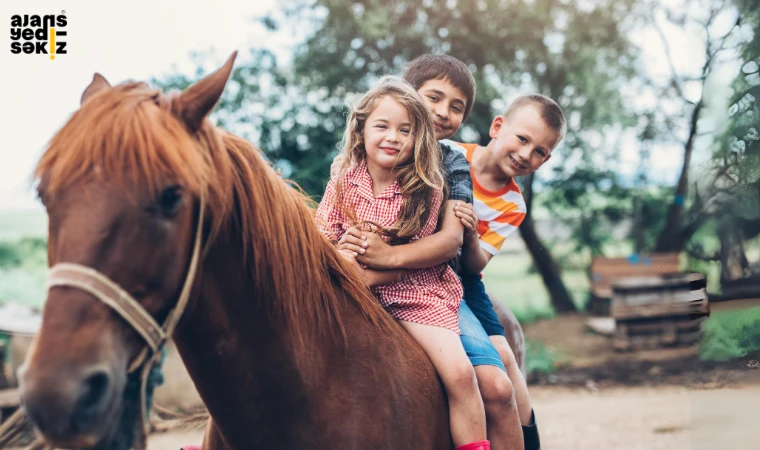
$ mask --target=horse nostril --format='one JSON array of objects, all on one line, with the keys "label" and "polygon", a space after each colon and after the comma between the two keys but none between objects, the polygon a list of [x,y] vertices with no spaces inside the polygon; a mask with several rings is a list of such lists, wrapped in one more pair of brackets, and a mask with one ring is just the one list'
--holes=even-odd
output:
[{"label": "horse nostril", "polygon": [[74,429],[85,428],[99,413],[111,383],[109,374],[102,370],[97,370],[86,378],[83,382],[80,395],[75,406],[72,424]]}]

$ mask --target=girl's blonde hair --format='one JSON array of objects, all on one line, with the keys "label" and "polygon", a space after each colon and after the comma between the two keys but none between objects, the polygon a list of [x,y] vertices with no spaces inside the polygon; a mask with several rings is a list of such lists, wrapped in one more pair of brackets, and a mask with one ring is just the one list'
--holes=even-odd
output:
[{"label": "girl's blonde hair", "polygon": [[392,245],[407,242],[421,230],[428,221],[432,206],[433,199],[439,199],[442,206],[446,196],[443,171],[441,165],[441,153],[438,147],[429,111],[421,98],[411,85],[397,77],[385,76],[354,105],[351,109],[343,139],[341,153],[337,159],[339,165],[335,174],[336,190],[334,205],[342,207],[349,218],[355,220],[354,208],[342,202],[342,181],[350,167],[356,167],[366,162],[366,153],[363,136],[364,127],[367,119],[383,98],[390,97],[406,108],[411,120],[410,138],[414,139],[412,156],[406,161],[398,165],[396,178],[403,195],[402,208],[392,229],[383,229],[384,234],[390,236]]}]

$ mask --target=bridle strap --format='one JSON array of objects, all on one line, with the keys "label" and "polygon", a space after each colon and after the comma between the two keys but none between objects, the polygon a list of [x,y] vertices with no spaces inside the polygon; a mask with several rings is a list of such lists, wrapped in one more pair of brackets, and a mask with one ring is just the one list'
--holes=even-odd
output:
[{"label": "bridle strap", "polygon": [[154,363],[159,359],[162,347],[175,330],[188,304],[200,259],[205,207],[203,196],[201,195],[197,227],[190,262],[182,290],[175,306],[169,313],[162,326],[126,291],[106,276],[91,267],[72,263],[58,263],[49,270],[48,276],[47,289],[56,286],[61,286],[77,288],[89,293],[110,307],[126,321],[137,333],[141,335],[147,344],[127,368],[130,373],[142,367],[140,375],[140,407],[141,411],[136,431],[137,435],[137,449],[144,449],[146,445],[145,401],[147,381]]},{"label": "bridle strap", "polygon": [[169,314],[165,320],[163,326],[163,331],[167,337],[171,337],[183,314],[189,301],[190,296],[201,254],[204,214],[205,205],[202,194],[200,197],[200,207],[196,233],[192,254],[184,285],[174,309]]},{"label": "bridle strap", "polygon": [[140,334],[153,352],[157,351],[166,339],[166,335],[164,331],[154,319],[133,297],[118,285],[99,272],[89,267],[71,263],[59,263],[50,269],[48,276],[47,287],[61,286],[78,288],[89,293],[110,307],[116,312]]}]

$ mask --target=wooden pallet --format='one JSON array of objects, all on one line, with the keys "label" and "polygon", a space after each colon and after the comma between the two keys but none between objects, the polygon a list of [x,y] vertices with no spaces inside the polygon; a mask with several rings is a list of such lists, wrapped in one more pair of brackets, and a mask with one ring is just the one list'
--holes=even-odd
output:
[{"label": "wooden pallet", "polygon": [[621,279],[612,284],[613,295],[610,312],[611,316],[617,320],[674,316],[686,316],[694,318],[709,315],[710,311],[707,292],[705,275],[701,273],[684,273],[680,274],[672,274],[656,277],[640,277]]},{"label": "wooden pallet", "polygon": [[609,316],[613,294],[612,284],[616,282],[629,278],[660,276],[679,272],[679,253],[657,253],[639,255],[635,257],[625,258],[609,258],[597,257],[592,260],[589,274],[591,285],[591,312],[596,315]]},{"label": "wooden pallet", "polygon": [[707,318],[703,317],[694,318],[688,317],[659,317],[659,318],[624,320],[616,321],[615,334],[613,338],[613,347],[617,350],[623,351],[648,349],[673,346],[690,346],[698,343],[701,337],[701,324]]},{"label": "wooden pallet", "polygon": [[710,307],[706,290],[706,277],[700,273],[682,273],[656,276],[625,278],[612,283],[613,295],[610,312],[616,323],[616,331],[613,340],[614,347],[619,350],[641,349],[668,346],[677,346],[692,345],[698,342],[701,336],[701,324],[704,318],[710,314]]}]

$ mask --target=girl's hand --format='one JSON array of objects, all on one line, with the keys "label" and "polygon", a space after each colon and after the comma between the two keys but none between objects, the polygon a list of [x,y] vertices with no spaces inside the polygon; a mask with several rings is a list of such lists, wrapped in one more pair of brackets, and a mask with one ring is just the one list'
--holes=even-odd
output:
[{"label": "girl's hand", "polygon": [[368,271],[365,271],[356,259],[352,251],[346,250],[339,250],[339,254],[348,261],[350,265],[354,267],[361,276],[361,278],[368,287],[371,287],[372,285],[368,279]]},{"label": "girl's hand", "polygon": [[477,237],[478,217],[472,204],[461,202],[454,207],[454,211],[456,215],[460,220],[465,229],[465,237],[470,238]]},{"label": "girl's hand", "polygon": [[393,247],[386,243],[380,235],[368,230],[362,230],[356,227],[350,227],[338,242],[338,250],[346,251],[357,258],[358,262],[365,265],[374,270],[388,270],[396,268],[394,265],[394,255]]},{"label": "girl's hand", "polygon": [[366,235],[367,233],[363,232],[355,227],[350,227],[345,233],[338,242],[338,249],[342,251],[347,251],[354,257],[364,254],[368,245]]},{"label": "girl's hand", "polygon": [[345,250],[339,250],[339,254],[353,266],[358,270],[361,272],[363,270],[362,268],[356,260],[356,259],[352,252]]},{"label": "girl's hand", "polygon": [[376,233],[365,231],[362,236],[363,251],[357,256],[357,260],[370,268],[377,270],[387,270],[395,268],[394,257],[395,255],[393,247],[386,243],[380,235]]}]

